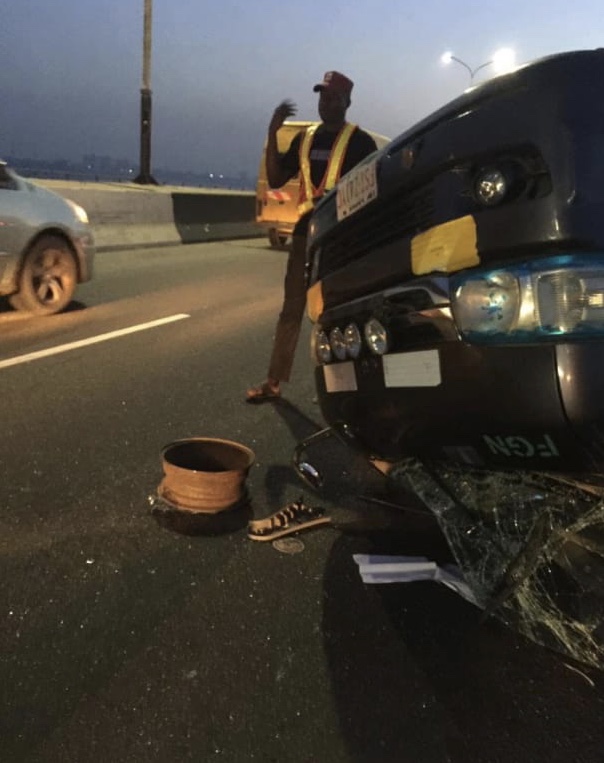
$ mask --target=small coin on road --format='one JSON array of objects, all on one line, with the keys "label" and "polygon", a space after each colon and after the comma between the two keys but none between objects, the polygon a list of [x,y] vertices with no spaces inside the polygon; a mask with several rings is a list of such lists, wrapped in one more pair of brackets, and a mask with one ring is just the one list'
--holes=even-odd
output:
[{"label": "small coin on road", "polygon": [[303,542],[296,538],[283,538],[274,540],[272,543],[273,548],[282,553],[291,554],[296,554],[302,552],[305,547]]}]

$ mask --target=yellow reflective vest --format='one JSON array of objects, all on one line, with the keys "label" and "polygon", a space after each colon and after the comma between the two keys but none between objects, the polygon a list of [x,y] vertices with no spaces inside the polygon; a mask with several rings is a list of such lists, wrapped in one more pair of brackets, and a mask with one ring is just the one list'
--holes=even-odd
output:
[{"label": "yellow reflective vest", "polygon": [[357,126],[346,122],[334,141],[324,175],[317,189],[312,185],[310,156],[310,150],[314,136],[319,126],[318,124],[308,127],[301,142],[300,149],[300,188],[298,204],[298,212],[301,216],[312,209],[316,200],[335,187],[339,179],[348,145],[351,137]]}]

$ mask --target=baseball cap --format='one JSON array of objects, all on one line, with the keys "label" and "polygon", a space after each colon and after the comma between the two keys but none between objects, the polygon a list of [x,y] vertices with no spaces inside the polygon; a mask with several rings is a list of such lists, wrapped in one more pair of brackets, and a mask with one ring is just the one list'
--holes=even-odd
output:
[{"label": "baseball cap", "polygon": [[341,73],[336,71],[329,71],[324,74],[323,82],[316,84],[313,88],[313,92],[319,92],[323,90],[337,91],[349,97],[354,83],[347,77]]}]

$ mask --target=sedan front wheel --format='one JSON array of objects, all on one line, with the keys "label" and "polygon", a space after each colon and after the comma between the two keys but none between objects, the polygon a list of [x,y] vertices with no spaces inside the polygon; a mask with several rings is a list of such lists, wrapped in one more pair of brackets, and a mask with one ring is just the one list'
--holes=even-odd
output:
[{"label": "sedan front wheel", "polygon": [[76,287],[77,277],[77,267],[73,253],[65,240],[57,236],[44,235],[37,240],[25,255],[19,278],[19,290],[9,298],[11,304],[15,309],[39,315],[47,315],[56,313],[64,309],[72,299]]}]

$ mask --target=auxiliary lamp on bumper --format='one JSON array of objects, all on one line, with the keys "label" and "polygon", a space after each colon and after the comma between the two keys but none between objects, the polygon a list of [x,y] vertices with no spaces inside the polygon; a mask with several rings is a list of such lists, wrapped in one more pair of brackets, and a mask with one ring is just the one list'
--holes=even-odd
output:
[{"label": "auxiliary lamp on bumper", "polygon": [[386,328],[375,318],[371,318],[364,324],[363,334],[356,323],[348,323],[343,330],[338,327],[334,327],[328,332],[318,326],[313,330],[311,341],[311,356],[313,361],[321,365],[334,361],[355,360],[362,354],[364,343],[368,351],[375,355],[383,355],[388,351],[390,343]]}]

